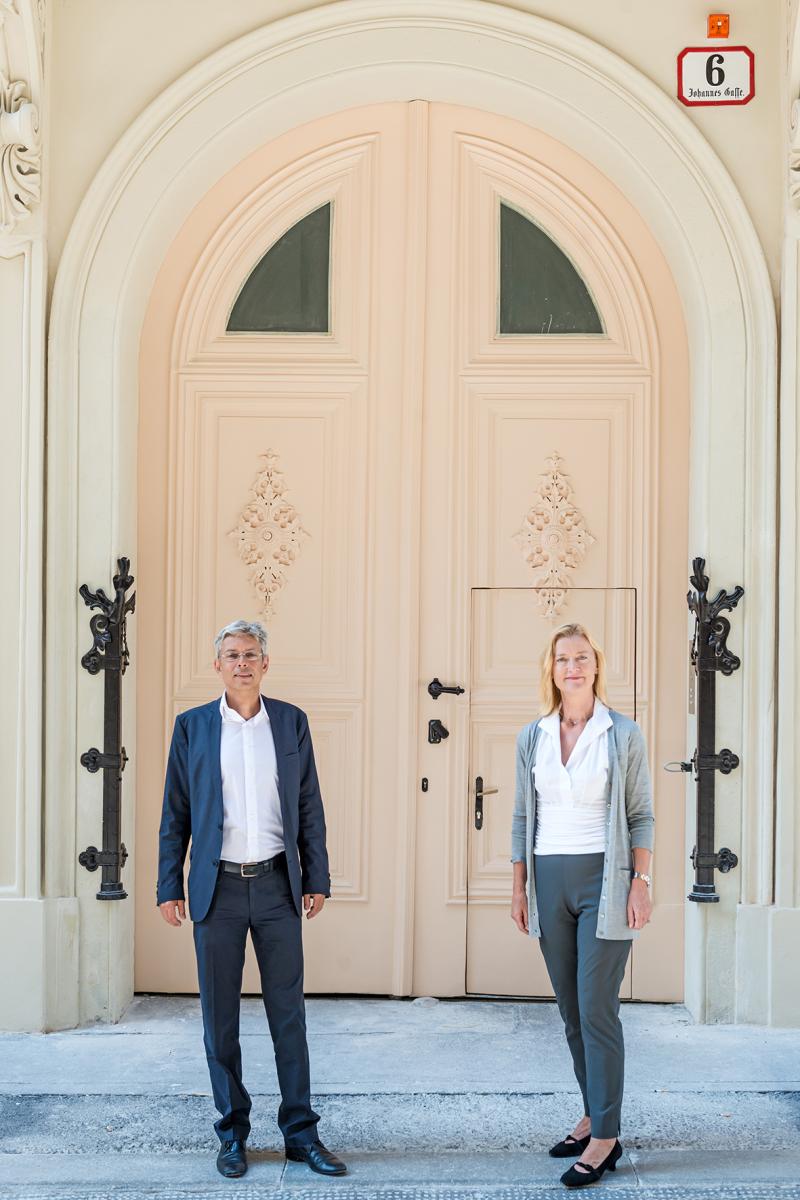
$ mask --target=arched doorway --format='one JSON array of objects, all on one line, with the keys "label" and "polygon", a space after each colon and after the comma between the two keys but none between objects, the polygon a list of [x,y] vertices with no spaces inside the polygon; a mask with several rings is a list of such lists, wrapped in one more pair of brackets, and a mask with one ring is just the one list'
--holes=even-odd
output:
[{"label": "arched doorway", "polygon": [[[135,123],[98,175],[74,223],[59,268],[50,323],[48,434],[46,785],[48,894],[76,894],[80,902],[80,1019],[114,1018],[129,1000],[132,986],[132,909],[97,905],[92,880],[77,872],[73,850],[96,837],[96,795],[79,762],[80,751],[97,737],[96,691],[79,669],[82,609],[63,603],[64,587],[107,577],[117,555],[136,543],[140,335],[154,283],[171,244],[211,182],[221,178],[266,141],[342,107],[427,99],[454,105],[473,105],[479,79],[482,109],[541,128],[595,166],[630,199],[660,246],[682,298],[690,356],[691,436],[689,519],[692,551],[713,552],[719,576],[744,582],[750,602],[742,614],[743,665],[737,702],[719,713],[720,744],[749,746],[739,777],[726,784],[725,823],[742,831],[742,875],[724,880],[718,913],[691,913],[687,928],[687,1002],[696,1016],[731,1012],[733,983],[712,994],[709,970],[733,959],[738,902],[767,903],[771,891],[771,858],[760,850],[770,841],[773,730],[770,724],[774,630],[775,327],[771,291],[759,244],[742,201],[712,149],[668,96],[610,52],[561,26],[481,0],[402,0],[388,18],[383,5],[353,0],[269,25],[212,56],[169,89]],[[394,899],[393,991],[403,995],[411,989],[415,883],[410,873]],[[126,775],[126,794],[133,794],[137,767],[135,718],[127,705],[125,743],[134,756]],[[405,850],[421,841],[401,815],[396,844]],[[730,462],[744,463],[744,488],[730,492]],[[126,806],[124,838],[135,854],[131,807]],[[417,725],[416,705],[406,723]]]},{"label": "arched doorway", "polygon": [[[536,713],[536,658],[550,628],[565,618],[587,621],[609,651],[611,703],[643,722],[657,763],[682,737],[684,613],[662,582],[680,577],[687,553],[688,383],[686,340],[678,295],[659,249],[632,205],[594,167],[548,136],[516,121],[468,108],[418,101],[356,108],[304,125],[253,154],[204,197],[173,243],[155,285],[142,337],[140,426],[137,989],[188,991],[195,987],[192,943],[160,923],[149,894],[166,746],[175,712],[217,694],[209,646],[214,630],[237,614],[263,618],[271,627],[274,650],[268,689],[309,711],[329,817],[334,901],[306,938],[309,990],[391,993],[399,955],[411,955],[413,993],[550,994],[540,955],[516,938],[507,916],[515,731]],[[625,994],[664,1001],[682,997],[683,827],[675,782],[657,775],[656,954],[636,951]],[[398,896],[416,879],[413,939],[398,946],[393,922]],[[473,777],[491,775],[499,790],[478,822],[472,808]],[[463,697],[430,698],[426,684],[437,675],[464,685]],[[427,722],[444,717],[450,738],[431,744]]]}]

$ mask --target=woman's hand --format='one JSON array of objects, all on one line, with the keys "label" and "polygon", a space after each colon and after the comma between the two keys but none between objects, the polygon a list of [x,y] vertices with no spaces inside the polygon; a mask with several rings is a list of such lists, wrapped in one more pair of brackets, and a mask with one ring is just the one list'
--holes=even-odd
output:
[{"label": "woman's hand", "polygon": [[524,890],[520,891],[515,890],[512,895],[511,917],[520,932],[527,934],[529,932],[528,919],[528,903],[527,896]]},{"label": "woman's hand", "polygon": [[653,907],[649,887],[640,879],[632,879],[627,904],[627,918],[629,929],[642,929],[650,920]]}]

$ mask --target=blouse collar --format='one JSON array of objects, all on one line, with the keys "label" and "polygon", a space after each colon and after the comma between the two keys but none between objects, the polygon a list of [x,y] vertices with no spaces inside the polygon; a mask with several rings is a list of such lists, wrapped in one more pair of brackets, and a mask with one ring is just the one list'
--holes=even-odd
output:
[{"label": "blouse collar", "polygon": [[[609,709],[599,698],[595,696],[593,713],[579,736],[586,742],[592,740],[610,728],[613,724]],[[560,712],[556,710],[541,720],[541,728],[553,738],[560,747]]]}]

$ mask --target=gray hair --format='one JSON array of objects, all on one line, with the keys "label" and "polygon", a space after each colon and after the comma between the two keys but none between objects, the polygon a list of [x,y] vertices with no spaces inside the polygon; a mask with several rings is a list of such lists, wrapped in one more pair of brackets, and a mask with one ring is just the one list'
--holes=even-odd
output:
[{"label": "gray hair", "polygon": [[219,631],[214,640],[215,657],[219,659],[223,641],[227,636],[249,636],[258,640],[263,657],[267,655],[268,634],[266,628],[260,623],[256,621],[249,621],[238,619],[226,625]]}]

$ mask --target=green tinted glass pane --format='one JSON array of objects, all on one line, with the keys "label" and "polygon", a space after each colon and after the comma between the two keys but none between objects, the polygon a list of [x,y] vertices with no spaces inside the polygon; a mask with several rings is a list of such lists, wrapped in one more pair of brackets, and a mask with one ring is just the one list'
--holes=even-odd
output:
[{"label": "green tinted glass pane", "polygon": [[308,215],[292,227],[269,249],[250,274],[234,303],[227,326],[228,332],[329,333],[329,294],[331,207],[329,203]]},{"label": "green tinted glass pane", "polygon": [[505,204],[500,205],[500,283],[499,334],[598,334],[603,332],[602,322],[586,286],[570,260],[548,235],[528,218]]}]

